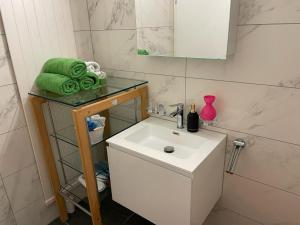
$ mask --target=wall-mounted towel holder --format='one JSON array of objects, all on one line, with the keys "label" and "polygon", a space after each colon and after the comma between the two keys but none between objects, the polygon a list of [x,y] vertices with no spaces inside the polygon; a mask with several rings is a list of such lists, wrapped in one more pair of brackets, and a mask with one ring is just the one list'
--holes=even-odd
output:
[{"label": "wall-mounted towel holder", "polygon": [[226,172],[232,174],[234,173],[235,165],[236,167],[237,162],[240,152],[245,146],[246,144],[244,140],[242,139],[237,139],[233,142],[234,144],[234,148],[232,152],[231,153],[230,158],[228,163]]}]

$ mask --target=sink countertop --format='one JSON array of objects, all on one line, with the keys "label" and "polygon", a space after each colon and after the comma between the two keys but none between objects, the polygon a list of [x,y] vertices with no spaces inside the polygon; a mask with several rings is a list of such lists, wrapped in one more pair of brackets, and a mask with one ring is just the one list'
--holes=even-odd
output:
[{"label": "sink countertop", "polygon": [[[201,129],[196,133],[191,133],[184,129],[177,129],[174,122],[151,117],[137,124],[122,132],[107,140],[110,146],[116,149],[154,163],[160,166],[174,171],[188,177],[193,177],[193,173],[196,169],[218,145],[225,141],[227,135],[220,133]],[[178,138],[183,139],[184,143],[180,145],[194,145],[192,150],[189,150],[178,156],[166,153],[162,149],[158,150],[153,150],[153,148],[138,143],[139,137],[145,128],[149,127],[153,130],[157,130],[159,136],[160,131],[164,135],[170,135],[174,140],[175,149],[176,152],[176,138],[174,139],[173,132],[179,133]],[[137,141],[131,141],[134,137]],[[130,139],[131,136],[135,136]]]}]

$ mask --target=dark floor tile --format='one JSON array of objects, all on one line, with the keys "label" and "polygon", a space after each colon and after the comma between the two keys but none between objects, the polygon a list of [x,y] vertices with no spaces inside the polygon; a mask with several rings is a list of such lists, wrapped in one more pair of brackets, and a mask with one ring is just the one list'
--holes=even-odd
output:
[{"label": "dark floor tile", "polygon": [[70,218],[68,222],[69,225],[92,225],[92,221],[90,216],[80,210],[77,210],[75,214],[70,215]]},{"label": "dark floor tile", "polygon": [[106,225],[119,225],[123,223],[132,213],[130,210],[113,201],[111,198],[112,197],[109,197],[107,198],[101,202],[101,212],[103,223]]},{"label": "dark floor tile", "polygon": [[53,221],[48,225],[62,225],[62,223],[58,220],[60,219],[57,219]]},{"label": "dark floor tile", "polygon": [[[128,209],[113,201],[111,196],[110,189],[106,192],[102,193],[101,198],[101,212],[102,220],[104,225],[153,225],[152,223],[137,215]],[[69,215],[68,225],[92,225],[91,218],[87,214],[76,208],[75,213]],[[79,204],[85,208],[88,208],[88,203],[87,199],[85,199],[79,203]],[[63,225],[58,218],[55,220],[48,225]]]},{"label": "dark floor tile", "polygon": [[[91,218],[85,213],[80,210],[77,209],[75,212],[75,213],[69,215],[69,219],[67,223],[70,225],[92,225]],[[48,225],[63,225],[65,224],[61,223],[59,219],[57,219],[55,220]]]},{"label": "dark floor tile", "polygon": [[154,224],[140,216],[136,214],[135,214],[123,225],[154,225]]}]

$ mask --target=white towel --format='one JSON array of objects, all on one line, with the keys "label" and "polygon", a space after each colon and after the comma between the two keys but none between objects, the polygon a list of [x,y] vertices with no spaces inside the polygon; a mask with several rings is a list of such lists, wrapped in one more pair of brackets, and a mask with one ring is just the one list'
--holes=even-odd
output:
[{"label": "white towel", "polygon": [[89,61],[90,62],[85,62],[85,63],[87,67],[87,71],[90,72],[94,73],[95,74],[101,79],[105,79],[106,77],[106,73],[103,71],[101,71],[101,67],[100,66],[97,62]]},{"label": "white towel", "polygon": [[87,70],[90,72],[100,72],[101,70],[100,66],[97,62],[89,61],[90,62],[85,62],[86,66],[87,66]]}]

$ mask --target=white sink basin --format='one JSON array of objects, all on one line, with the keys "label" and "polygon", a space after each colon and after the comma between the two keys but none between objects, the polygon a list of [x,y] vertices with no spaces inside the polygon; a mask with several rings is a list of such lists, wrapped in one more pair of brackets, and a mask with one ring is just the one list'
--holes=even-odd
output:
[{"label": "white sink basin", "polygon": [[[224,134],[222,134],[205,130],[201,130],[197,133],[190,133],[183,129],[177,129],[175,124],[169,121],[158,119],[152,117],[143,121],[121,133],[107,140],[110,146],[126,152],[130,154],[138,155],[140,157],[176,171],[191,177],[193,172],[201,163],[226,137]],[[167,153],[163,151],[166,146],[173,146],[175,151],[172,153]]]},{"label": "white sink basin", "polygon": [[189,157],[198,150],[199,150],[205,141],[205,139],[195,135],[191,135],[181,132],[175,131],[171,129],[149,123],[144,123],[141,128],[139,128],[131,134],[124,138],[127,140],[145,147],[149,151],[158,151],[163,153],[166,146],[173,146],[175,150],[174,153],[170,154],[170,157],[176,157],[181,159],[185,159]]}]

